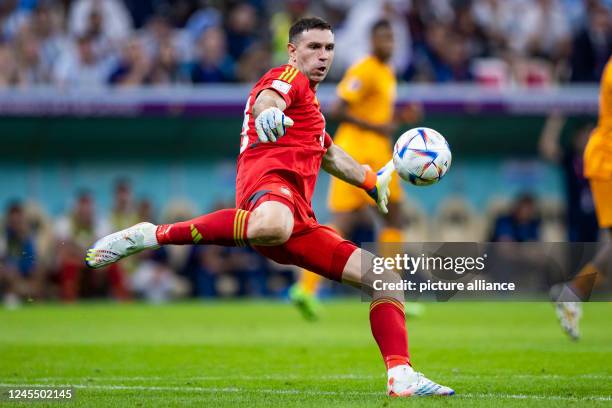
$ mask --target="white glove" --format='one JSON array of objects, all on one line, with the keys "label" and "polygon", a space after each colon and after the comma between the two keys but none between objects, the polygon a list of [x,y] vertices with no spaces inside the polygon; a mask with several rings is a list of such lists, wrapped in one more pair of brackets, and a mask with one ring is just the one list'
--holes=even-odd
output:
[{"label": "white glove", "polygon": [[[384,214],[388,213],[387,205],[389,200],[390,193],[389,186],[393,173],[395,169],[392,161],[389,161],[385,166],[378,170],[376,174],[376,185],[371,189],[366,191],[376,202],[380,212]],[[367,170],[371,168],[366,165]]]},{"label": "white glove", "polygon": [[260,141],[264,143],[270,142],[276,142],[278,138],[282,137],[286,133],[286,128],[291,126],[294,124],[293,120],[284,114],[281,110],[276,107],[269,107],[262,111],[255,120],[256,131]]}]

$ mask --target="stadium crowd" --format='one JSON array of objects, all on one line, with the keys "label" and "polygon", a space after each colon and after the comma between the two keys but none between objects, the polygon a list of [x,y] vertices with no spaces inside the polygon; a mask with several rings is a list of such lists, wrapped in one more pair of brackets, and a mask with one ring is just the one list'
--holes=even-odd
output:
[{"label": "stadium crowd", "polygon": [[568,81],[597,81],[612,48],[612,1],[608,0],[292,0],[281,2],[266,0],[236,1],[194,0],[5,0],[0,3],[0,83],[2,87],[13,86],[27,87],[50,84],[68,88],[226,82],[253,82],[272,65],[285,62],[286,33],[291,22],[307,13],[323,16],[335,27],[337,45],[336,60],[330,77],[337,80],[349,64],[367,52],[368,26],[377,19],[384,16],[391,21],[397,42],[397,51],[393,61],[398,76],[404,80],[424,82],[471,81],[492,85],[522,84],[535,86]]}]

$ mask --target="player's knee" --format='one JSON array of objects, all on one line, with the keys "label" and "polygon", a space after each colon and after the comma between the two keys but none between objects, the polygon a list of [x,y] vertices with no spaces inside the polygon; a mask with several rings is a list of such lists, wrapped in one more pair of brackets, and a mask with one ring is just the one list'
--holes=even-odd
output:
[{"label": "player's knee", "polygon": [[285,206],[279,207],[278,205],[262,205],[253,211],[249,225],[248,235],[251,242],[257,245],[265,245],[270,246],[281,245],[288,241],[293,231],[294,222],[292,212]]},{"label": "player's knee", "polygon": [[[373,263],[374,255],[366,251],[360,253],[360,261],[365,264],[360,267],[359,285],[362,291],[374,299],[379,298],[393,298],[403,303],[404,297],[404,291],[397,288],[401,288],[402,277],[395,271],[388,269],[375,273],[372,267]],[[355,272],[353,272],[353,279],[356,279]]]},{"label": "player's knee", "polygon": [[259,230],[259,234],[258,238],[263,244],[270,245],[281,245],[288,241],[291,235],[291,231],[286,223],[273,222],[275,223],[264,226]]}]

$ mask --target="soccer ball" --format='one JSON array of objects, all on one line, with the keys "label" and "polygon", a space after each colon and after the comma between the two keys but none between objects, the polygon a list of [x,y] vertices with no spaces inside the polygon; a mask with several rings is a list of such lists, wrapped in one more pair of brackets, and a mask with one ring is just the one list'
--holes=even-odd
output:
[{"label": "soccer ball", "polygon": [[433,184],[439,181],[446,173],[451,164],[452,156],[448,143],[442,135],[436,131],[429,128],[420,127],[411,129],[403,133],[397,141],[394,147],[393,158],[394,167],[402,179],[412,184],[419,186],[424,186]]}]

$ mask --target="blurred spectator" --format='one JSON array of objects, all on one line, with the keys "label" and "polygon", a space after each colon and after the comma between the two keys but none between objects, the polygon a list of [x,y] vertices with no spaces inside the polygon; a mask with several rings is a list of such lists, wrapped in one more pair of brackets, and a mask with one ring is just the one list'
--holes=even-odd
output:
[{"label": "blurred spectator", "polygon": [[395,44],[395,51],[391,63],[397,72],[402,73],[406,70],[411,60],[411,39],[406,17],[408,10],[409,3],[399,0],[367,0],[358,2],[354,2],[341,29],[336,31],[336,48],[334,61],[330,73],[333,78],[339,78],[345,70],[354,62],[366,56],[370,52],[369,27],[376,21],[383,18],[389,20],[392,26]]},{"label": "blurred spectator", "polygon": [[55,83],[63,87],[80,88],[93,88],[102,87],[106,82],[111,69],[111,61],[107,59],[102,59],[97,56],[94,47],[93,37],[85,36],[77,39],[75,47],[71,47],[62,54],[54,70],[53,74]]},{"label": "blurred spectator", "polygon": [[83,36],[86,36],[92,39],[94,51],[97,57],[101,58],[113,56],[116,50],[123,41],[113,40],[104,30],[104,16],[98,9],[94,8],[87,17],[88,17]]},{"label": "blurred spectator", "polygon": [[109,221],[113,230],[119,230],[124,229],[133,225],[140,221],[138,212],[134,204],[132,188],[130,182],[126,179],[118,179],[115,184],[114,191],[114,199]]},{"label": "blurred spectator", "polygon": [[100,24],[99,30],[100,34],[112,41],[120,41],[127,38],[131,34],[132,28],[132,24],[131,17],[124,3],[120,0],[75,0],[70,6],[68,20],[68,26],[70,34],[80,37],[89,33],[94,29],[92,25]]},{"label": "blurred spectator", "polygon": [[12,86],[16,84],[18,80],[18,72],[14,52],[10,44],[4,43],[0,43],[0,88],[8,87]]},{"label": "blurred spectator", "polygon": [[576,35],[573,40],[573,49],[571,59],[571,77],[572,81],[581,82],[599,82],[603,69],[612,52],[612,15],[609,9],[601,5],[597,4],[588,10],[588,21]]},{"label": "blurred spectator", "polygon": [[190,35],[193,41],[197,40],[202,34],[204,32],[210,28],[215,27],[220,27],[223,22],[223,17],[220,11],[212,7],[205,6],[194,12],[186,23],[185,28],[186,32]]},{"label": "blurred spectator", "polygon": [[177,30],[173,28],[168,17],[163,15],[154,15],[149,20],[139,36],[141,40],[146,52],[150,57],[155,58],[159,56],[160,48],[163,45],[167,47],[171,46],[174,50],[176,57],[179,61],[188,61],[192,59],[194,38],[185,30]]},{"label": "blurred spectator", "polygon": [[122,56],[111,73],[108,80],[110,84],[121,86],[137,86],[151,83],[151,70],[152,66],[150,57],[145,53],[144,48],[140,40],[136,38],[133,38],[128,41],[123,50]]},{"label": "blurred spectator", "polygon": [[517,24],[516,19],[520,17],[519,8],[521,0],[474,0],[473,5],[473,13],[478,26],[485,32],[488,43],[487,47],[491,50],[491,54],[495,56],[502,56],[504,55]]},{"label": "blurred spectator", "polygon": [[540,217],[538,213],[535,198],[529,194],[524,194],[516,199],[509,214],[498,217],[494,224],[491,242],[520,242],[537,241],[540,236]]},{"label": "blurred spectator", "polygon": [[181,64],[178,57],[176,49],[169,40],[160,43],[156,57],[152,65],[152,69],[150,75],[150,84],[172,84],[180,82],[182,78],[181,73]]},{"label": "blurred spectator", "polygon": [[599,230],[595,213],[594,204],[588,180],[583,176],[583,156],[585,147],[594,125],[590,123],[585,124],[576,130],[568,143],[561,143],[561,135],[565,122],[565,118],[553,113],[547,120],[541,135],[539,144],[540,152],[544,158],[560,165],[563,171],[566,194],[567,239],[572,242],[597,242]]},{"label": "blurred spectator", "polygon": [[244,52],[238,63],[236,70],[236,76],[239,81],[244,82],[254,83],[269,70],[271,63],[271,54],[268,48],[263,44],[255,44]]},{"label": "blurred spectator", "polygon": [[521,3],[518,10],[520,14],[513,16],[516,20],[515,27],[517,28],[509,38],[511,47],[521,55],[539,56],[556,62],[569,54],[570,38],[570,26],[561,4],[559,0],[536,0]]},{"label": "blurred spectator", "polygon": [[[158,303],[170,300],[177,297],[186,295],[189,287],[183,279],[177,276],[169,264],[169,259],[167,248],[161,247],[151,251],[144,251],[136,256],[137,260],[135,269],[130,275],[129,280],[130,290],[136,295],[150,302]],[[153,207],[151,201],[147,199],[141,199],[137,205],[137,218],[140,222],[145,221],[157,223],[153,213]]]},{"label": "blurred spectator", "polygon": [[12,40],[18,33],[29,18],[29,10],[19,7],[19,0],[4,0],[0,2],[0,36],[3,41]]},{"label": "blurred spectator", "polygon": [[269,28],[271,32],[272,39],[273,61],[276,66],[287,63],[287,53],[288,33],[292,24],[300,18],[305,16],[308,12],[309,0],[289,0],[284,3],[284,8],[275,12],[270,19],[269,24]]},{"label": "blurred spectator", "polygon": [[[37,2],[37,5],[33,11],[29,26],[29,30],[37,37],[39,44],[39,53],[40,63],[51,75],[53,67],[57,62],[60,56],[69,46],[69,42],[65,35],[61,30],[63,21],[60,8],[50,0],[42,0]],[[51,77],[48,81],[51,82]]]},{"label": "blurred spectator", "polygon": [[460,1],[455,12],[455,17],[453,25],[457,35],[461,37],[465,44],[466,50],[470,60],[479,57],[483,57],[489,54],[489,49],[488,51],[486,36],[482,29],[478,26],[469,1]]},{"label": "blurred spectator", "polygon": [[140,262],[130,277],[130,287],[135,294],[150,302],[157,303],[168,301],[178,296],[185,295],[187,288],[185,284],[176,276],[172,269],[167,266],[167,256],[164,250],[151,251],[151,255]]},{"label": "blurred spectator", "polygon": [[240,2],[230,9],[226,24],[226,30],[228,53],[234,60],[238,60],[246,50],[256,42],[258,37],[257,28],[259,26],[258,21],[257,11],[254,6],[246,2]]},{"label": "blurred spectator", "polygon": [[469,81],[472,77],[469,62],[467,44],[461,36],[451,30],[449,26],[442,24],[432,24],[426,28],[425,38],[426,42],[424,46],[415,51],[414,62],[414,79],[420,81],[446,82],[453,81]]},{"label": "blurred spectator", "polygon": [[109,269],[90,270],[85,266],[83,259],[86,249],[97,239],[109,233],[110,229],[108,225],[96,217],[93,198],[89,192],[83,191],[78,194],[73,210],[57,220],[55,230],[58,243],[57,252],[57,278],[60,288],[60,297],[66,301],[73,301],[82,296],[107,295],[109,286],[108,277]]},{"label": "blurred spectator", "polygon": [[22,299],[28,299],[43,296],[44,270],[39,266],[36,239],[29,225],[23,206],[16,202],[9,205],[6,214],[4,229],[0,239],[0,287],[4,287],[4,302],[7,307],[17,306]]},{"label": "blurred spectator", "polygon": [[199,59],[193,64],[190,70],[190,78],[195,83],[220,82],[225,82],[232,81],[235,77],[233,59],[228,55],[225,34],[220,28],[214,27],[204,31],[198,41],[197,58]]},{"label": "blurred spectator", "polygon": [[17,79],[18,85],[42,85],[50,82],[51,77],[50,66],[43,64],[41,60],[40,45],[39,41],[36,36],[27,31],[19,35],[16,41],[16,57],[19,68]]}]

